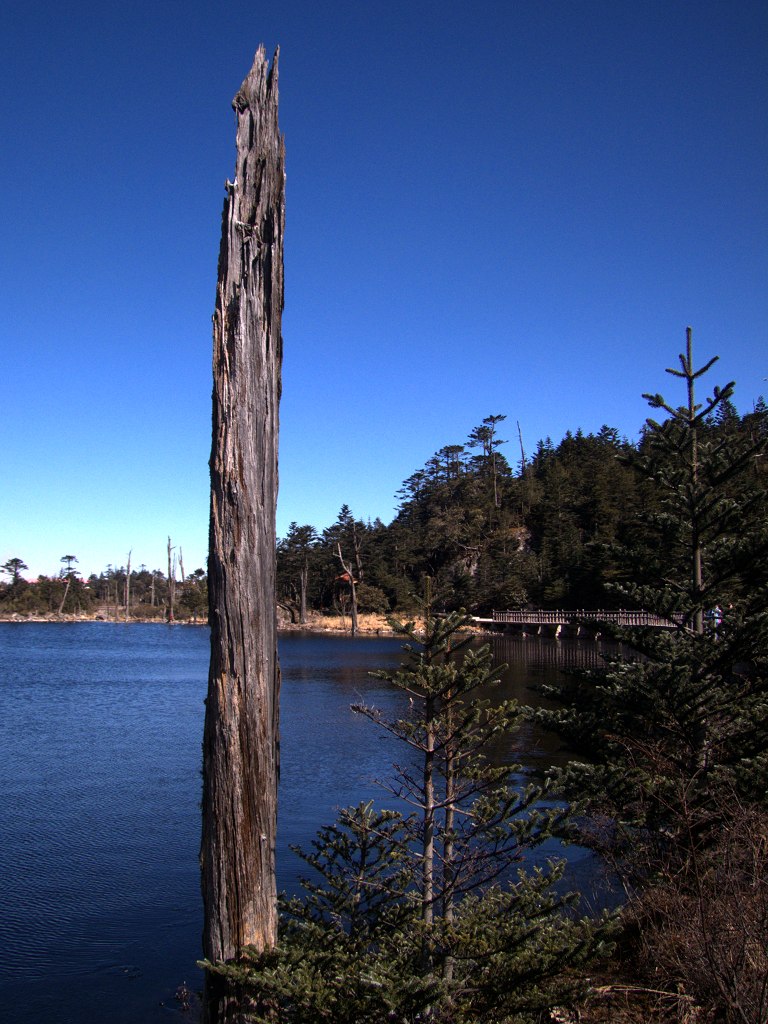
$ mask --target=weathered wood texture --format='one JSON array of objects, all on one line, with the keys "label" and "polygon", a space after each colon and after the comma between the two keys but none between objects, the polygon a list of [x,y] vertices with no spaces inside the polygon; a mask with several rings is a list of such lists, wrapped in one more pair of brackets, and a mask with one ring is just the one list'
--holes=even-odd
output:
[{"label": "weathered wood texture", "polygon": [[203,821],[201,865],[204,906],[204,954],[211,960],[233,959],[246,944],[265,949],[276,941],[275,841],[277,796],[279,670],[276,645],[275,573],[275,509],[278,483],[277,470],[278,417],[282,350],[284,196],[284,142],[278,129],[278,51],[270,70],[262,47],[233,102],[237,123],[237,159],[234,182],[226,183],[214,324],[213,409],[209,574],[211,629],[211,659],[205,721],[203,761]]}]

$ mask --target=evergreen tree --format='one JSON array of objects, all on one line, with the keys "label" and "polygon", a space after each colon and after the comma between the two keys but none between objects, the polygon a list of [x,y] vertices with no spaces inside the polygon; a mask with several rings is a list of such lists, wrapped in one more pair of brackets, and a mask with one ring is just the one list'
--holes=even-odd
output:
[{"label": "evergreen tree", "polygon": [[292,619],[303,625],[307,622],[310,569],[319,539],[315,527],[308,525],[298,526],[296,522],[291,522],[286,537],[277,543],[277,579],[278,601],[289,609]]},{"label": "evergreen tree", "polygon": [[243,984],[251,996],[253,1021],[318,1022],[401,1021],[533,1024],[546,1009],[572,1000],[580,986],[566,971],[595,955],[604,940],[606,928],[575,918],[572,896],[559,896],[552,887],[562,876],[562,863],[522,870],[532,850],[562,822],[562,810],[541,806],[541,788],[515,785],[517,768],[491,760],[489,745],[518,725],[522,714],[514,702],[491,703],[488,692],[498,678],[488,648],[470,649],[463,613],[434,617],[428,600],[423,629],[410,622],[397,625],[408,641],[406,661],[396,673],[379,673],[408,697],[408,710],[401,719],[388,719],[375,708],[360,704],[354,708],[410,748],[411,755],[385,785],[401,809],[375,811],[371,803],[343,811],[336,824],[321,830],[311,853],[302,854],[313,875],[304,881],[305,897],[286,902],[280,943],[275,951],[216,969]]},{"label": "evergreen tree", "polygon": [[[694,370],[689,332],[680,370],[669,371],[686,383],[687,403],[675,409],[659,395],[648,396],[651,405],[670,413],[664,424],[651,419],[635,465],[655,486],[659,503],[642,527],[655,539],[657,580],[619,588],[624,600],[668,618],[669,630],[625,630],[618,633],[630,652],[609,657],[604,670],[576,674],[554,691],[565,707],[537,713],[539,718],[556,728],[576,750],[590,755],[590,763],[572,763],[561,776],[566,792],[588,797],[592,810],[606,826],[592,835],[626,869],[633,880],[642,882],[665,870],[683,870],[693,854],[715,841],[736,800],[765,805],[768,788],[768,570],[765,490],[755,466],[766,447],[766,438],[716,430],[716,413],[732,396],[733,384],[714,389],[712,398],[698,405],[693,385],[716,361]],[[707,424],[714,412],[715,426]]]},{"label": "evergreen tree", "polygon": [[14,557],[7,560],[0,568],[1,571],[11,577],[11,588],[17,589],[22,582],[21,572],[29,568],[19,557]]},{"label": "evergreen tree", "polygon": [[[509,468],[506,460],[498,451],[499,447],[508,442],[497,437],[496,430],[497,424],[506,419],[505,415],[497,414],[484,418],[482,425],[473,429],[468,439],[467,445],[471,448],[480,448],[481,454],[475,458],[482,475],[490,479],[492,483],[492,510],[501,508],[502,500],[500,475],[509,474]],[[494,512],[489,512],[489,525],[494,521]]]},{"label": "evergreen tree", "polygon": [[674,408],[659,395],[646,396],[653,407],[669,413],[663,424],[650,419],[634,465],[652,486],[654,498],[645,521],[637,524],[645,552],[644,581],[621,588],[622,599],[668,618],[669,630],[620,630],[617,637],[629,645],[607,659],[603,670],[573,674],[565,685],[547,691],[562,702],[560,709],[539,711],[536,716],[556,729],[588,760],[570,763],[559,775],[562,791],[586,801],[581,840],[600,850],[618,867],[632,897],[624,913],[637,963],[648,963],[656,990],[664,988],[700,1019],[758,1024],[768,1011],[765,939],[768,905],[765,883],[765,829],[768,816],[768,537],[762,464],[767,440],[759,422],[737,423],[730,401],[734,385],[715,389],[707,402],[696,403],[695,383],[716,361],[694,369],[690,329],[680,369],[668,371],[685,382],[687,403]]}]

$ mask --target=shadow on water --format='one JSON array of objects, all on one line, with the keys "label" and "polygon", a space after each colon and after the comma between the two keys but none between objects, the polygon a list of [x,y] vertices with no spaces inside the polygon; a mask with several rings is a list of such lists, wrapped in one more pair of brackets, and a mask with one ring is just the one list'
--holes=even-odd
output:
[{"label": "shadow on water", "polygon": [[[604,655],[617,651],[617,646],[611,642],[588,640],[557,640],[544,637],[524,637],[519,635],[494,637],[490,639],[495,664],[506,664],[506,668],[496,692],[499,699],[514,699],[521,705],[536,707],[553,707],[556,703],[542,695],[541,688],[562,681],[569,670],[598,668],[604,664]],[[520,730],[510,738],[514,759],[530,770],[543,770],[552,766],[563,766],[569,759],[569,753],[557,735],[531,723],[523,723]]]},{"label": "shadow on water", "polygon": [[[407,763],[411,753],[402,744],[367,720],[351,713],[349,705],[358,700],[380,708],[386,717],[395,718],[408,715],[407,697],[393,686],[366,674],[376,668],[395,668],[404,658],[399,639],[353,641],[344,637],[292,636],[281,642],[283,743],[279,813],[278,885],[291,894],[298,893],[306,865],[288,846],[308,847],[318,828],[335,820],[339,809],[372,799],[379,808],[397,806],[381,782],[393,778],[392,762]],[[477,643],[491,643],[495,663],[507,664],[499,685],[483,695],[494,701],[513,699],[521,705],[552,706],[539,691],[541,686],[561,681],[565,670],[601,666],[604,654],[615,651],[615,645],[591,640],[558,640],[542,637],[498,636]],[[522,787],[552,766],[563,766],[570,759],[558,736],[529,721],[522,721],[517,731],[495,743],[489,752],[495,762],[519,764],[518,779]],[[568,864],[564,887],[576,888],[585,895],[585,909],[615,901],[596,859],[585,849],[550,840],[537,849],[534,863],[543,863],[548,857],[565,858]],[[312,765],[311,783],[307,775],[307,765]]]}]

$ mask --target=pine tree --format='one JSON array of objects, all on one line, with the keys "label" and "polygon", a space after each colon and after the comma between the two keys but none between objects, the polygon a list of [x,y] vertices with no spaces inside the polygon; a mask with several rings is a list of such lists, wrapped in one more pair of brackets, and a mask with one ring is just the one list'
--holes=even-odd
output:
[{"label": "pine tree", "polygon": [[594,817],[604,825],[591,837],[625,867],[633,881],[645,882],[662,871],[682,868],[693,853],[714,842],[736,801],[765,803],[768,790],[768,617],[766,495],[757,466],[767,440],[745,429],[735,434],[730,414],[727,432],[718,423],[718,411],[731,401],[733,383],[714,389],[711,399],[697,404],[694,384],[715,362],[694,370],[690,328],[686,353],[680,356],[681,369],[667,371],[685,382],[687,402],[676,409],[660,395],[646,395],[652,407],[664,409],[670,416],[663,424],[650,419],[635,465],[657,490],[656,510],[637,528],[653,539],[656,581],[620,588],[623,600],[668,618],[669,630],[621,630],[618,637],[629,645],[629,653],[611,656],[603,670],[577,674],[551,693],[564,703],[560,709],[538,712],[539,718],[555,728],[590,762],[571,764],[561,778],[566,792],[588,798]]},{"label": "pine tree", "polygon": [[492,760],[490,746],[518,725],[522,713],[513,701],[491,702],[488,689],[499,679],[488,648],[474,649],[465,631],[467,617],[460,612],[437,618],[427,600],[423,627],[401,622],[397,628],[408,641],[405,661],[398,671],[377,673],[408,696],[408,710],[401,719],[388,719],[375,708],[360,704],[354,708],[407,746],[412,754],[385,785],[398,806],[378,812],[370,803],[343,811],[335,824],[322,829],[310,853],[301,854],[313,873],[303,883],[306,896],[285,902],[281,939],[276,950],[222,970],[252,993],[253,1021],[340,1022],[428,1021],[455,1024],[484,1021],[533,1024],[547,1008],[572,1000],[583,985],[566,972],[595,955],[604,943],[606,928],[575,917],[575,896],[559,895],[554,886],[562,878],[563,864],[526,865],[532,850],[564,822],[562,808],[542,806],[542,788],[516,785],[518,768]]},{"label": "pine tree", "polygon": [[587,761],[570,763],[559,778],[563,793],[586,801],[581,839],[604,853],[618,869],[631,897],[624,914],[636,966],[646,964],[655,989],[665,989],[699,1019],[758,1024],[768,1011],[765,929],[768,918],[765,843],[768,803],[768,539],[762,468],[767,439],[759,423],[737,423],[730,402],[734,384],[715,389],[706,403],[696,403],[695,383],[715,362],[694,370],[690,328],[680,370],[668,371],[685,382],[687,402],[676,409],[658,395],[646,396],[653,407],[669,413],[663,424],[650,419],[635,464],[654,492],[646,522],[636,524],[646,565],[644,582],[622,588],[623,600],[668,618],[669,630],[622,630],[617,635],[628,647],[607,659],[604,670],[574,674],[565,685],[548,691],[562,702],[560,709],[538,712],[538,718],[557,729]]},{"label": "pine tree", "polygon": [[407,820],[421,870],[419,904],[421,920],[429,927],[440,918],[451,922],[457,902],[466,894],[505,873],[521,856],[521,852],[551,835],[556,812],[531,811],[543,792],[533,785],[520,790],[513,785],[514,765],[494,765],[487,754],[491,739],[515,731],[522,717],[515,701],[492,704],[487,691],[497,683],[501,669],[493,667],[490,647],[471,648],[471,635],[463,631],[470,620],[460,611],[436,617],[427,598],[423,629],[412,622],[394,624],[398,632],[407,639],[407,661],[395,672],[375,673],[408,696],[410,713],[399,720],[386,719],[378,709],[360,703],[352,707],[412,749],[419,770],[400,768],[385,786],[395,799],[417,809]]},{"label": "pine tree", "polygon": [[286,536],[277,543],[277,577],[278,603],[283,605],[288,609],[293,621],[297,621],[302,625],[307,622],[309,582],[310,580],[310,565],[320,538],[312,525],[299,525],[295,522],[290,522]]}]

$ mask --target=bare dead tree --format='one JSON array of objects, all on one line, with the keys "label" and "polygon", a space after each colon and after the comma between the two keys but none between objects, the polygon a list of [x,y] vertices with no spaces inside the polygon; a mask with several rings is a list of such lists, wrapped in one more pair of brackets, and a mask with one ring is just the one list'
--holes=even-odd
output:
[{"label": "bare dead tree", "polygon": [[[337,542],[337,553],[343,572],[344,581],[348,583],[350,590],[351,624],[351,635],[356,637],[358,630],[358,620],[357,597],[356,586],[360,579],[355,579],[355,566],[345,560],[343,556],[340,543]],[[356,560],[358,571],[360,567],[360,562],[358,546],[355,542]]]},{"label": "bare dead tree", "polygon": [[131,565],[131,560],[132,548],[128,553],[126,574],[125,591],[125,621],[128,622],[130,615],[130,587]]},{"label": "bare dead tree", "polygon": [[176,586],[176,557],[173,553],[174,549],[171,545],[171,539],[168,535],[167,546],[168,576],[168,603],[166,617],[169,623],[174,621],[175,588]]},{"label": "bare dead tree", "polygon": [[179,582],[182,601],[185,591],[185,573],[182,547],[179,545],[178,565],[179,565],[180,580]]},{"label": "bare dead tree", "polygon": [[263,950],[276,942],[275,832],[277,799],[279,670],[276,645],[275,573],[278,415],[282,352],[281,318],[283,306],[284,142],[278,128],[278,51],[270,69],[262,46],[233,103],[238,128],[235,179],[226,183],[213,331],[213,424],[209,560],[211,656],[203,748],[203,817],[201,865],[204,906],[204,955],[211,960],[231,960],[248,944]]},{"label": "bare dead tree", "polygon": [[521,493],[522,495],[521,508],[523,515],[527,515],[531,504],[530,485],[527,460],[523,442],[523,437],[520,422],[518,419],[517,426],[521,459]]},{"label": "bare dead tree", "polygon": [[57,613],[57,617],[61,617],[70,588],[74,572],[71,565],[79,560],[75,556],[69,555],[65,555],[59,560],[66,564],[65,576],[66,582],[63,596],[59,605]]},{"label": "bare dead tree", "polygon": [[69,591],[72,577],[70,572],[65,576],[66,582],[64,592],[60,603],[58,609],[57,613],[57,617],[61,616]]}]

